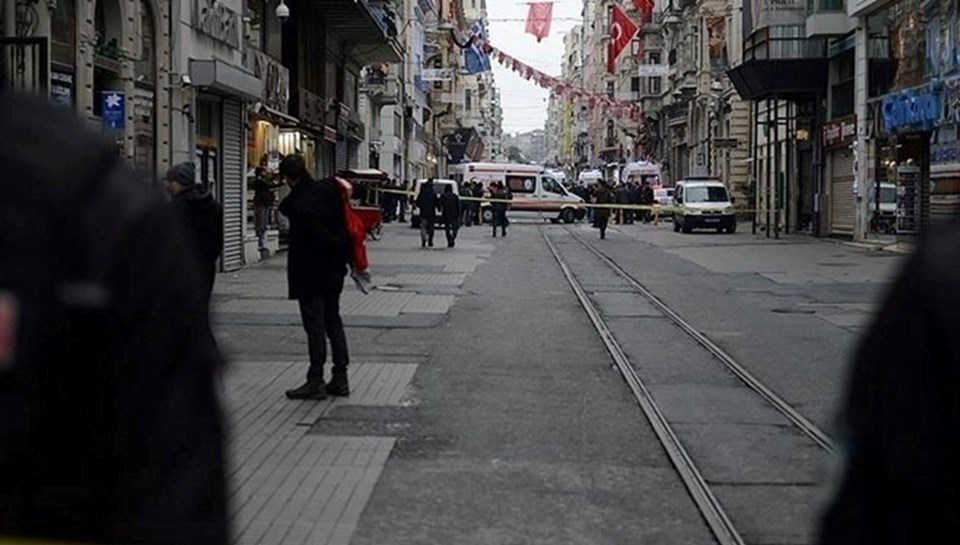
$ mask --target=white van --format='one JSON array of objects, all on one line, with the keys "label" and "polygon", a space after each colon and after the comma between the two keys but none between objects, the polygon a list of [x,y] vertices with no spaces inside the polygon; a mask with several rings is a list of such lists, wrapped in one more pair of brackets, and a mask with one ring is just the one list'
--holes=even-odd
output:
[{"label": "white van", "polygon": [[[537,165],[496,163],[465,163],[450,166],[451,176],[460,183],[469,182],[479,182],[483,184],[486,196],[490,194],[490,185],[496,182],[504,183],[511,191],[513,200],[510,208],[511,212],[525,212],[546,213],[552,221],[570,223],[583,218],[586,213],[583,199],[571,193],[554,177],[541,166]],[[482,219],[488,223],[492,221],[492,211],[488,204],[481,204]]]},{"label": "white van", "polygon": [[725,186],[720,180],[713,178],[686,178],[676,184],[674,195],[674,231],[682,231],[689,234],[694,229],[715,229],[719,232],[735,233],[737,224],[736,216],[732,201]]},{"label": "white van", "polygon": [[[412,190],[413,194],[411,197],[411,227],[416,228],[420,228],[420,212],[416,202],[416,198],[419,194],[421,186],[426,182],[426,179],[417,179]],[[455,180],[447,179],[434,179],[434,188],[437,198],[446,191],[446,186],[452,186],[453,192],[459,196],[459,185]],[[442,215],[438,213],[437,216],[436,225],[443,225]]]}]

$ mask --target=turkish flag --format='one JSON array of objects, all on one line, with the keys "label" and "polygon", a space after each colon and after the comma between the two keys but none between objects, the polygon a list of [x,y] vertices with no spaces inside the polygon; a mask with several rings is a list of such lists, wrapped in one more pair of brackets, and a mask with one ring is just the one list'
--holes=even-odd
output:
[{"label": "turkish flag", "polygon": [[534,35],[537,39],[538,43],[544,38],[549,35],[552,17],[552,2],[541,2],[539,3],[531,3],[529,8],[525,32]]},{"label": "turkish flag", "polygon": [[650,22],[654,6],[654,0],[633,0],[633,3],[637,10],[640,11],[643,16],[641,22]]},{"label": "turkish flag", "polygon": [[610,39],[608,47],[608,54],[607,71],[612,74],[615,73],[616,60],[624,49],[630,45],[639,28],[619,6],[614,4],[612,8],[612,21],[610,29]]}]

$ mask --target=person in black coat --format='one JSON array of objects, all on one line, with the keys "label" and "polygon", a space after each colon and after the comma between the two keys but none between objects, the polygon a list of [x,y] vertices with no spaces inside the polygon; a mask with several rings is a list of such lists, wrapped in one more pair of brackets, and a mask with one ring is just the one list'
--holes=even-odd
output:
[{"label": "person in black coat", "polygon": [[420,213],[420,222],[421,248],[434,246],[433,240],[434,236],[434,225],[436,217],[438,202],[433,180],[434,179],[430,178],[420,185],[419,191],[416,197],[415,201]]},{"label": "person in black coat", "polygon": [[[351,250],[343,199],[337,182],[333,179],[313,180],[307,171],[303,158],[298,155],[289,155],[282,160],[278,170],[292,190],[278,208],[290,221],[287,271],[289,298],[298,300],[304,328],[307,334],[310,362],[305,385],[286,392],[289,399],[322,399],[329,395],[343,396],[350,395],[347,376],[348,356],[347,342],[339,309],[339,305]],[[330,341],[333,364],[330,384],[324,384],[324,369],[327,337]]]},{"label": "person in black coat", "polygon": [[453,192],[453,186],[449,184],[445,187],[444,193],[440,197],[440,206],[444,223],[445,232],[447,240],[447,246],[450,248],[454,247],[459,227],[462,212],[461,202],[459,196]]},{"label": "person in black coat", "polygon": [[[0,87],[0,186],[0,294],[0,376],[0,542],[13,541],[158,544],[187,543],[226,545],[229,541],[223,421],[215,383],[223,359],[196,329],[207,327],[207,311],[198,264],[172,208],[139,177],[120,164],[112,144],[102,143],[77,119],[42,100],[13,95]],[[8,337],[10,322],[17,323],[17,333]]]},{"label": "person in black coat", "polygon": [[856,350],[841,414],[838,439],[842,460],[838,482],[834,483],[834,495],[821,522],[819,542],[824,545],[943,543],[960,534],[960,354],[956,326],[960,321],[960,292],[955,275],[960,259],[960,224],[947,225],[932,224],[931,230],[940,230],[921,242],[915,255],[906,264]]},{"label": "person in black coat", "polygon": [[223,216],[221,207],[207,190],[196,182],[195,165],[189,161],[171,167],[164,178],[166,190],[172,198],[172,205],[186,227],[186,231],[199,260],[203,271],[204,286],[208,302],[212,292],[218,267],[218,262],[223,246]]}]

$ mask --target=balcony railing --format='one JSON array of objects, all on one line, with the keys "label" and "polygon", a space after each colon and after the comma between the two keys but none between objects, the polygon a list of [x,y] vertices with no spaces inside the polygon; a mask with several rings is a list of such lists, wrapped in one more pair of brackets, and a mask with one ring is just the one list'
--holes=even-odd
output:
[{"label": "balcony railing", "polygon": [[747,38],[744,43],[744,61],[762,60],[818,59],[826,57],[826,41],[821,37],[805,38],[805,26],[798,25],[796,26],[777,26],[760,29]]}]

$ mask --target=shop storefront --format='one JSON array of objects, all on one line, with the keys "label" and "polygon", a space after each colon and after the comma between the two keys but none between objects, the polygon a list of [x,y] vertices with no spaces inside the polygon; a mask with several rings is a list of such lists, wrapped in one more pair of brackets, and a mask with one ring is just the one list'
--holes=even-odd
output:
[{"label": "shop storefront", "polygon": [[224,245],[222,257],[222,268],[227,271],[239,269],[244,264],[245,185],[246,173],[247,129],[246,101],[255,102],[260,98],[261,82],[246,70],[219,60],[190,60],[190,77],[196,86],[208,90],[196,96],[196,121],[195,154],[200,180],[220,202],[224,212]]},{"label": "shop storefront", "polygon": [[941,116],[940,84],[927,84],[885,95],[881,101],[882,134],[877,143],[878,175],[880,180],[886,180],[895,184],[897,189],[897,234],[908,237],[920,233],[929,218],[930,190],[931,138]]},{"label": "shop storefront", "polygon": [[930,146],[930,176],[931,180],[930,217],[932,221],[960,216],[960,75],[944,81],[941,100],[942,106],[940,121],[932,136]]},{"label": "shop storefront", "polygon": [[856,218],[856,204],[854,184],[855,176],[855,159],[851,146],[856,136],[856,117],[848,117],[824,123],[822,131],[822,143],[829,166],[830,222],[830,231],[831,235],[853,236]]}]

